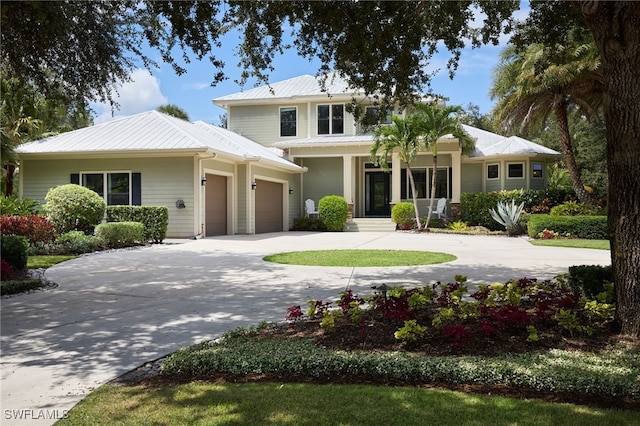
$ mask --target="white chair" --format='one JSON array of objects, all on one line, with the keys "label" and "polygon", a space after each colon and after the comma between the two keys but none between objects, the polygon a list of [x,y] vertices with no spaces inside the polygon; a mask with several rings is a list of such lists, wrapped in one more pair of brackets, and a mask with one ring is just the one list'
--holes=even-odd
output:
[{"label": "white chair", "polygon": [[305,202],[305,216],[310,218],[313,214],[314,215],[319,218],[319,213],[315,208],[315,204],[313,200],[308,198]]},{"label": "white chair", "polygon": [[445,198],[439,198],[435,210],[432,211],[432,214],[435,214],[438,219],[441,219],[446,218],[446,213],[447,199]]}]

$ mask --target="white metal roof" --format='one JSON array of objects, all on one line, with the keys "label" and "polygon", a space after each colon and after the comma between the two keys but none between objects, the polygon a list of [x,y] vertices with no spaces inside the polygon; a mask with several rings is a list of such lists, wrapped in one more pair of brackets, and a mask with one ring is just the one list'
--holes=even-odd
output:
[{"label": "white metal roof", "polygon": [[227,156],[238,161],[249,160],[265,160],[270,163],[294,171],[303,171],[300,167],[276,154],[272,150],[230,131],[203,122],[193,123],[164,114],[154,110],[80,129],[20,145],[16,150],[20,155],[41,154],[70,154],[149,153],[161,151],[176,151],[211,152]]},{"label": "white metal roof", "polygon": [[[467,125],[462,126],[476,141],[475,150],[471,153],[470,157],[479,157],[501,155],[537,154],[556,155],[560,155],[559,152],[527,140],[516,136],[506,137]],[[277,142],[273,146],[285,148],[313,146],[316,147],[342,145],[365,145],[373,143],[373,134],[361,134],[353,136],[321,136]],[[441,138],[444,139],[451,138],[451,134]]]},{"label": "white metal roof", "polygon": [[331,74],[326,78],[325,90],[322,89],[318,78],[310,75],[304,75],[277,82],[272,84],[266,85],[220,97],[213,100],[214,104],[221,106],[225,105],[231,101],[261,101],[279,99],[287,99],[298,97],[340,95],[351,95],[359,93],[349,87],[347,81],[335,74]]}]

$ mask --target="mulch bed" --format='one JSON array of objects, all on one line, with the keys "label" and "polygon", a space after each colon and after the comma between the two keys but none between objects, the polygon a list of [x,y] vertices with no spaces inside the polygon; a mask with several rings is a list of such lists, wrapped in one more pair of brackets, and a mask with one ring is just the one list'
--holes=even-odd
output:
[{"label": "mulch bed", "polygon": [[[627,398],[615,398],[583,393],[556,393],[503,385],[424,383],[414,381],[375,379],[365,376],[344,375],[327,378],[317,378],[268,374],[235,375],[231,374],[187,375],[167,375],[159,372],[163,358],[144,365],[116,379],[113,384],[154,386],[181,384],[196,381],[206,383],[251,383],[260,382],[326,384],[360,384],[394,386],[414,386],[430,389],[441,389],[523,399],[535,399],[557,403],[570,403],[594,407],[609,408],[640,411],[640,401]],[[434,355],[472,354],[481,355],[496,355],[500,353],[528,352],[534,350],[544,350],[544,346],[568,350],[584,350],[597,352],[616,342],[629,339],[613,334],[585,338],[556,338],[541,347],[540,344],[533,346],[519,339],[498,343],[489,341],[481,345],[476,344],[453,348],[450,344],[425,344],[418,347],[410,348],[412,352]],[[274,338],[306,337],[325,347],[346,350],[408,350],[393,339],[388,338],[388,333],[375,332],[365,337],[358,333],[341,331],[333,333],[324,333],[316,321],[310,320],[263,330],[261,334]],[[633,339],[634,344],[640,344]]]}]

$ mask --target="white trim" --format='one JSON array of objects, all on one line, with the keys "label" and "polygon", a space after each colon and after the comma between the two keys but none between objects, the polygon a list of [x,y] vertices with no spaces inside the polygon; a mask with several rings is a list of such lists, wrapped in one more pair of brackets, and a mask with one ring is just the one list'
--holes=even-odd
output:
[{"label": "white trim", "polygon": [[[519,161],[517,162],[506,162],[506,179],[511,180],[521,180],[526,178],[525,171],[526,167],[525,166],[525,162]],[[514,177],[510,176],[510,166],[512,165],[521,165],[522,167],[522,175],[520,176]]]}]

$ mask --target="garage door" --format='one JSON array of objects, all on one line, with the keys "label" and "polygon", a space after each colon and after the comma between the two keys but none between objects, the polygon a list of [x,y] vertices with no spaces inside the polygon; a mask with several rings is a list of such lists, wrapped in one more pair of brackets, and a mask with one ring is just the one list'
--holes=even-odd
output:
[{"label": "garage door", "polygon": [[227,235],[227,177],[210,174],[206,174],[205,199],[205,236]]},{"label": "garage door", "polygon": [[279,232],[283,231],[283,184],[260,180],[256,180],[255,201],[255,215],[256,233]]}]

